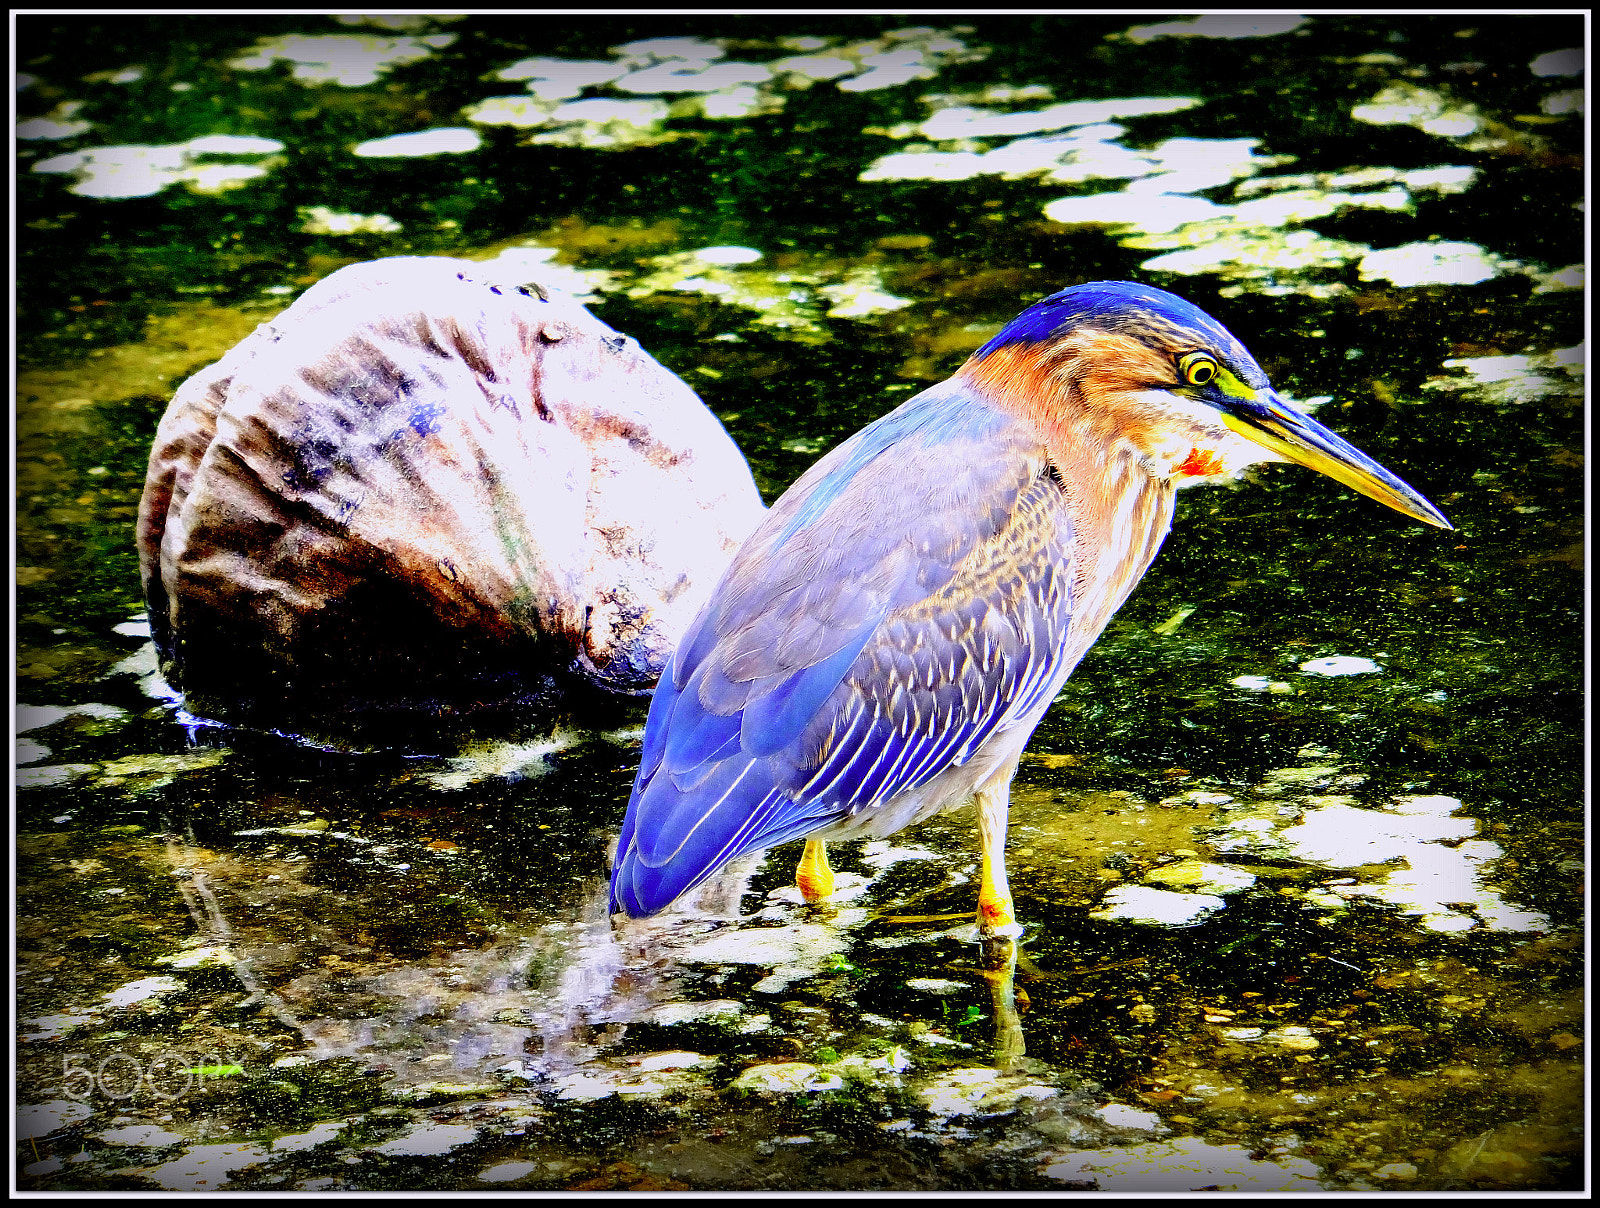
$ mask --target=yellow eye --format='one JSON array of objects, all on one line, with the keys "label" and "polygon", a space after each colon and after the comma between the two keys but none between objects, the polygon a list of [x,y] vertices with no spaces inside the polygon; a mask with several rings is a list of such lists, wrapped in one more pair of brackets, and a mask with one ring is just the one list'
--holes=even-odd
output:
[{"label": "yellow eye", "polygon": [[1201,386],[1210,382],[1217,376],[1219,369],[1217,361],[1207,353],[1196,352],[1184,355],[1178,363],[1179,374],[1183,381],[1190,385]]}]

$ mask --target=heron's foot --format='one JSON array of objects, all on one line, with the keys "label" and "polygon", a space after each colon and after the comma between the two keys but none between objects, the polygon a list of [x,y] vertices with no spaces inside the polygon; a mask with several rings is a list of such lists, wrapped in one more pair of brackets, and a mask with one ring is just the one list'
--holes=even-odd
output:
[{"label": "heron's foot", "polygon": [[796,874],[796,883],[805,902],[813,904],[826,900],[833,894],[835,887],[835,878],[827,859],[824,843],[819,840],[807,840]]},{"label": "heron's foot", "polygon": [[1023,935],[1023,928],[1015,918],[1011,899],[1008,895],[1002,897],[980,894],[977,916],[977,925],[980,938],[1013,940]]},{"label": "heron's foot", "polygon": [[821,877],[809,877],[803,874],[797,874],[796,883],[805,902],[809,904],[816,904],[831,898],[834,891],[834,880],[831,874]]}]

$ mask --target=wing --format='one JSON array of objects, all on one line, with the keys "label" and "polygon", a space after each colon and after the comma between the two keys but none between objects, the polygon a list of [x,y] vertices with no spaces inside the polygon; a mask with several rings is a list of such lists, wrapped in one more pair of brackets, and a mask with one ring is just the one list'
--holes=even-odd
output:
[{"label": "wing", "polygon": [[968,759],[996,731],[1038,717],[1060,676],[1071,618],[1071,531],[1059,484],[1040,445],[1019,423],[954,383],[944,383],[871,425],[823,459],[775,504],[684,638],[657,687],[613,875],[613,908],[652,914],[736,855],[812,832],[834,819],[870,808]]}]

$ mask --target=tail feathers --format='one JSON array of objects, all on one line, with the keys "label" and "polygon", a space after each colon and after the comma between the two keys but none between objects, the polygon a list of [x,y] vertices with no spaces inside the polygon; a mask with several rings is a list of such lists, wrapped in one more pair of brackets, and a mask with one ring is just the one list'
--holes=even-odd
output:
[{"label": "tail feathers", "polygon": [[630,851],[619,858],[613,874],[611,888],[611,907],[613,912],[621,911],[632,917],[646,917],[658,913],[709,874],[713,869],[694,870],[680,867],[652,868],[639,859],[636,851]]},{"label": "tail feathers", "polygon": [[[637,918],[656,914],[740,855],[814,832],[827,823],[830,815],[793,802],[774,786],[772,773],[763,760],[756,763],[719,805],[708,810],[679,793],[668,776],[657,777],[631,800],[621,834],[611,880],[611,908]],[[659,841],[666,832],[682,837],[668,849]]]}]

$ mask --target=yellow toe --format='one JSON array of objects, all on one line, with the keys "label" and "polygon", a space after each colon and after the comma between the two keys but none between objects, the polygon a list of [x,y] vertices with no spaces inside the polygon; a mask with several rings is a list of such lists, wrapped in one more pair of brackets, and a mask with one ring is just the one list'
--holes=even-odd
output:
[{"label": "yellow toe", "polygon": [[824,900],[834,894],[835,878],[827,859],[825,845],[822,840],[808,839],[797,869],[796,882],[804,900],[810,904]]}]

